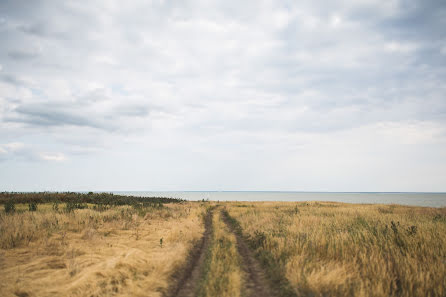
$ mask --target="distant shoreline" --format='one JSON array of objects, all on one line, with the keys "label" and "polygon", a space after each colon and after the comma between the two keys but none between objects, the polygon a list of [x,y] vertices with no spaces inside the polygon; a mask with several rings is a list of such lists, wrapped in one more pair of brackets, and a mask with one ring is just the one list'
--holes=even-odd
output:
[{"label": "distant shoreline", "polygon": [[117,191],[112,193],[123,195],[146,196],[165,196],[190,200],[200,200],[205,199],[213,201],[281,201],[285,202],[294,201],[324,201],[365,204],[393,204],[417,206],[432,207],[446,207],[446,193],[438,192],[311,192],[263,191],[158,191],[128,191]]},{"label": "distant shoreline", "polygon": [[[86,194],[90,192],[95,194],[102,193],[126,196],[145,197],[161,197],[181,199],[192,201],[199,201],[203,200],[216,201],[229,201],[264,202],[268,201],[275,202],[300,202],[307,201],[338,202],[356,204],[394,204],[411,206],[432,207],[440,208],[446,206],[446,193],[440,192],[307,192],[301,191],[297,192],[285,191],[79,191],[77,192],[58,192],[61,193],[75,193]],[[25,192],[9,192],[12,193],[37,193],[24,191]],[[47,191],[39,193],[58,193],[53,191]]]}]

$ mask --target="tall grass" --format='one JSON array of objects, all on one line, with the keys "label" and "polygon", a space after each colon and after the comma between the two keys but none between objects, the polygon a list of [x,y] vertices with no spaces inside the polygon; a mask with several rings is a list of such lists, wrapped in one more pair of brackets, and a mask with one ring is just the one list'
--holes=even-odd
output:
[{"label": "tall grass", "polygon": [[84,204],[82,208],[74,208],[67,212],[65,203],[59,204],[40,204],[36,210],[29,211],[29,204],[16,204],[15,212],[0,211],[0,291],[2,296],[109,296],[113,295],[128,296],[159,296],[167,289],[172,274],[187,261],[188,251],[200,237],[204,229],[201,218],[205,208],[194,203],[171,204],[164,205],[156,204],[112,206],[102,209],[92,208],[98,205]]},{"label": "tall grass", "polygon": [[258,257],[268,269],[285,276],[298,295],[323,296],[446,296],[446,209],[377,205],[351,205],[347,204],[315,202],[316,203],[256,203],[247,208],[241,207],[236,203],[229,208],[229,212],[240,224]]}]

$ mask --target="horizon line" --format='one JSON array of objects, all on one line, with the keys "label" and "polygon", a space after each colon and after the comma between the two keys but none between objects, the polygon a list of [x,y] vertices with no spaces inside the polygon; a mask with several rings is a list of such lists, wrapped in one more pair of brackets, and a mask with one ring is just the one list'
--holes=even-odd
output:
[{"label": "horizon line", "polygon": [[176,193],[185,192],[241,192],[246,193],[253,192],[262,193],[260,192],[269,193],[328,193],[350,194],[359,193],[382,194],[446,194],[446,191],[316,191],[283,190],[76,190],[30,190],[20,191],[14,190],[16,191],[0,191],[1,192],[31,193],[32,192],[77,192],[81,193],[86,192],[105,193],[134,192],[178,192]]}]

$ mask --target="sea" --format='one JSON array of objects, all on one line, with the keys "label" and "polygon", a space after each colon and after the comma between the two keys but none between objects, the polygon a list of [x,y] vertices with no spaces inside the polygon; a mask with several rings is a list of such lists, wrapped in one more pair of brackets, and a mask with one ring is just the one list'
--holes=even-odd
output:
[{"label": "sea", "polygon": [[372,204],[394,204],[431,207],[446,207],[446,193],[399,192],[294,192],[272,191],[157,191],[114,191],[113,194],[138,196],[143,197],[163,197],[178,198],[195,201],[203,199],[213,201],[323,201],[353,203]]}]

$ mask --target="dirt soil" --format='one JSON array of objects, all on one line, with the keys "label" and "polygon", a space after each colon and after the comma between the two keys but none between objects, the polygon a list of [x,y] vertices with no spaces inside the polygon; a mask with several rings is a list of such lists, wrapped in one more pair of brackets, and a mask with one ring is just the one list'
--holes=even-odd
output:
[{"label": "dirt soil", "polygon": [[237,243],[237,248],[239,253],[242,260],[242,267],[247,277],[244,281],[244,290],[248,296],[263,297],[277,296],[269,286],[269,283],[264,272],[259,263],[254,257],[245,240],[235,229],[233,225],[230,222],[227,216],[222,212],[222,217],[228,228],[236,237]]},{"label": "dirt soil", "polygon": [[189,256],[189,260],[185,267],[176,273],[172,278],[178,280],[175,286],[173,286],[165,296],[174,297],[191,297],[195,296],[200,279],[202,273],[207,252],[210,246],[212,233],[212,222],[213,210],[211,210],[206,214],[205,221],[205,230],[203,236],[197,244],[193,248]]},{"label": "dirt soil", "polygon": [[[211,245],[213,209],[207,213],[205,220],[205,231],[203,236],[191,251],[188,262],[184,268],[176,273],[173,278],[179,280],[169,291],[165,296],[172,297],[194,297],[201,279],[207,252]],[[223,213],[222,217],[229,230],[236,236],[238,252],[242,261],[242,268],[246,275],[243,286],[243,291],[245,296],[254,297],[268,297],[278,295],[271,288],[263,270],[257,260],[255,259],[244,238],[238,233],[230,222],[227,216]]]}]

